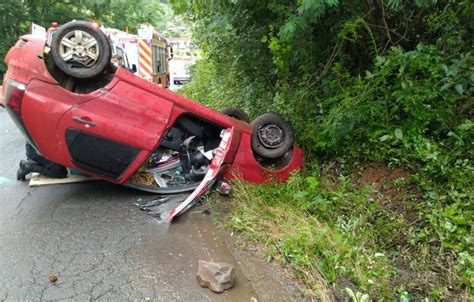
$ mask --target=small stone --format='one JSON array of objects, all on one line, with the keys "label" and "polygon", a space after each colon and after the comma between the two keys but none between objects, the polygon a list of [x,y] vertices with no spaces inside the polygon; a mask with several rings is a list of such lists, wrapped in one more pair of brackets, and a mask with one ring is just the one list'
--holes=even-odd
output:
[{"label": "small stone", "polygon": [[214,292],[221,293],[228,289],[233,288],[235,281],[235,268],[231,265],[227,263],[221,263],[211,262],[199,260],[199,268],[196,277],[200,286],[209,289]]},{"label": "small stone", "polygon": [[58,278],[58,277],[55,273],[51,273],[50,275],[49,273],[48,280],[52,283],[53,283],[57,282]]}]

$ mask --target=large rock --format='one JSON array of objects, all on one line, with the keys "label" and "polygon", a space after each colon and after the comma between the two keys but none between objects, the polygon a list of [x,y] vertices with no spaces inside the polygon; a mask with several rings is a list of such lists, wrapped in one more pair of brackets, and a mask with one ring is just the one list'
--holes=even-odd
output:
[{"label": "large rock", "polygon": [[221,293],[226,290],[231,288],[234,286],[235,268],[231,265],[227,263],[218,263],[199,260],[199,268],[196,277],[200,286],[205,288],[209,288],[212,292]]}]

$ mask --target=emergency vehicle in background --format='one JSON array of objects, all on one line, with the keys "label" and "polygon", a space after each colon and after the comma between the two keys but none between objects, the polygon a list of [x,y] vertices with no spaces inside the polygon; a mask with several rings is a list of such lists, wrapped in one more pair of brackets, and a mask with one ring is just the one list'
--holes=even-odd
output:
[{"label": "emergency vehicle in background", "polygon": [[[112,28],[107,28],[102,26],[101,29],[109,38],[111,42],[112,54],[122,56],[122,66],[146,80],[160,85],[165,88],[169,88],[170,82],[169,60],[173,57],[173,50],[165,38],[151,27],[144,26],[138,30],[138,34],[131,34],[127,32]],[[47,32],[45,28],[33,23],[30,29],[30,33],[36,36],[43,36],[56,30],[60,26],[54,21]],[[48,39],[52,39],[53,35],[48,35]],[[91,24],[98,25],[92,21]]]},{"label": "emergency vehicle in background", "polygon": [[113,52],[124,57],[124,64],[129,64],[129,69],[135,65],[136,74],[144,79],[162,86],[167,89],[170,84],[169,61],[173,56],[172,49],[165,38],[157,32],[152,27],[143,27],[138,30],[138,34],[132,34],[112,28],[103,28],[104,33],[108,35],[113,43],[114,47]]},{"label": "emergency vehicle in background", "polygon": [[169,37],[167,40],[170,46],[173,48],[174,52],[173,60],[170,63],[170,73],[172,88],[178,88],[183,85],[189,82],[191,78],[190,66],[194,65],[196,61],[200,56],[197,46],[193,43],[190,36],[183,36],[181,37]]}]

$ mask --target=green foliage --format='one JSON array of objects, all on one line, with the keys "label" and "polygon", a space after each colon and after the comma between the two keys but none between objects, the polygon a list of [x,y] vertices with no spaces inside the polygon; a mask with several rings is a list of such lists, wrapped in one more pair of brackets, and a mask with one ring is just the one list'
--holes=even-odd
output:
[{"label": "green foliage", "polygon": [[349,288],[345,288],[345,290],[350,298],[351,298],[353,302],[369,302],[370,300],[369,296],[366,294],[364,294],[359,292],[355,293]]},{"label": "green foliage", "polygon": [[[415,213],[422,216],[422,209],[431,203],[418,204],[407,195],[403,206],[410,209],[402,212],[383,205],[376,197],[377,192],[370,188],[356,188],[350,178],[341,175],[336,179],[329,178],[321,179],[315,174],[307,176],[301,175],[293,175],[285,186],[279,184],[251,186],[238,182],[234,187],[231,219],[228,223],[233,230],[246,233],[251,240],[260,242],[267,246],[267,259],[280,261],[289,265],[295,270],[297,276],[307,282],[310,295],[320,296],[324,294],[329,284],[336,283],[335,290],[343,291],[337,284],[353,284],[359,291],[368,293],[370,297],[385,298],[391,301],[407,289],[419,300],[425,297],[452,299],[462,299],[462,296],[449,296],[456,292],[462,292],[463,285],[472,283],[472,272],[473,258],[471,253],[466,251],[460,253],[451,270],[447,268],[443,260],[448,254],[436,242],[436,235],[429,232],[434,229],[421,217],[412,221]],[[441,268],[445,273],[435,281],[428,282],[425,277],[418,279],[413,276],[426,276]],[[450,286],[451,294],[442,289],[443,282],[458,280],[443,286]],[[448,222],[444,227],[454,231],[457,226]],[[463,237],[467,240],[472,240],[468,234],[458,234],[455,238]],[[400,179],[395,182],[396,186],[408,186],[406,180],[402,184]],[[410,267],[399,264],[406,258]],[[459,211],[451,216],[461,218]],[[413,197],[418,196],[419,192],[413,192]],[[402,201],[397,199],[391,203],[397,203]],[[328,182],[338,182],[328,186]],[[358,294],[359,298],[366,295]]]},{"label": "green foliage", "polygon": [[[385,296],[392,290],[393,298],[417,285],[400,284],[386,288],[388,275],[397,269],[379,262],[380,276],[367,277],[373,270],[350,257],[368,250],[386,255],[394,264],[404,258],[413,269],[443,271],[425,282],[433,285],[419,287],[418,297],[431,296],[438,299],[449,298],[451,293],[467,293],[472,291],[474,282],[472,221],[474,209],[474,151],[473,105],[474,75],[472,1],[436,0],[342,1],[333,0],[301,1],[196,1],[174,0],[171,4],[195,24],[194,39],[203,51],[204,59],[196,65],[191,83],[183,89],[184,93],[218,109],[233,105],[248,111],[254,117],[268,111],[278,112],[291,121],[296,133],[297,144],[305,148],[307,161],[324,163],[336,160],[351,163],[384,162],[390,167],[402,166],[411,173],[410,182],[401,179],[394,184],[399,191],[416,185],[416,191],[404,200],[416,214],[416,221],[410,222],[368,200],[366,193],[355,190],[346,184],[341,188],[329,190],[320,184],[317,170],[308,165],[306,173],[311,175],[303,179],[297,178],[285,186],[266,187],[250,192],[261,200],[260,205],[245,207],[236,213],[232,221],[233,226],[265,242],[273,231],[282,237],[272,243],[276,248],[274,255],[298,268],[308,266],[312,259],[321,265],[315,270],[331,281],[349,275],[361,289],[372,297]],[[298,226],[283,224],[294,231],[292,235],[264,228],[268,221],[279,218],[268,212],[281,210],[305,217]],[[391,242],[404,237],[404,247],[413,252],[401,254]],[[337,255],[332,255],[329,240],[339,246]],[[357,165],[346,166],[346,176]],[[319,222],[317,229],[310,225],[315,219]],[[324,236],[326,232],[338,235],[330,238]],[[369,279],[380,285],[370,287]],[[304,190],[294,187],[296,181]],[[363,274],[355,273],[363,266]],[[266,219],[257,219],[262,213]]]},{"label": "green foliage", "polygon": [[378,293],[379,296],[391,297],[390,284],[391,278],[397,272],[390,267],[387,255],[383,253],[383,247],[389,245],[386,240],[396,236],[396,230],[406,222],[402,219],[386,211],[369,197],[371,191],[366,189],[358,190],[345,178],[338,179],[342,183],[338,189],[329,190],[319,184],[318,177],[293,175],[287,185],[249,186],[238,184],[235,189],[234,202],[234,214],[230,221],[233,230],[246,232],[252,239],[262,242],[269,247],[268,259],[276,259],[288,264],[297,272],[297,276],[310,280],[309,285],[317,296],[321,282],[325,284],[345,279],[367,292]]},{"label": "green foliage", "polygon": [[[108,27],[113,27],[125,30],[127,26],[131,32],[135,32],[140,24],[149,24],[163,27],[162,21],[164,13],[161,2],[157,0],[138,0],[134,1],[124,0],[82,0],[74,1],[64,0],[60,1],[40,0],[2,0],[0,3],[0,58],[2,62],[5,55],[8,50],[20,36],[27,33],[32,22],[47,28],[54,22],[62,24],[72,20],[87,20],[92,19],[98,21]],[[0,74],[5,73],[5,66],[0,63]]]}]

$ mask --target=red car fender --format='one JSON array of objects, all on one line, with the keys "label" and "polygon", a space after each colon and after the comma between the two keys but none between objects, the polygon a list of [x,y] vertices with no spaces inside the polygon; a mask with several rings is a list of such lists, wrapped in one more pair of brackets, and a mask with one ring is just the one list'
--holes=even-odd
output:
[{"label": "red car fender", "polygon": [[[17,42],[14,47],[11,48],[7,54],[4,61],[9,67],[6,77],[11,78],[22,83],[27,84],[33,79],[38,79],[42,81],[54,84],[58,83],[49,73],[45,67],[43,59],[43,54],[45,39],[43,38],[30,35],[23,35]],[[13,65],[15,67],[10,70]]]},{"label": "red car fender", "polygon": [[263,166],[256,160],[251,147],[251,133],[244,132],[241,137],[239,146],[236,152],[236,156],[231,165],[227,166],[223,173],[224,178],[229,179],[243,179],[248,182],[253,183],[257,183],[282,182],[287,180],[291,174],[297,172],[303,167],[304,159],[303,151],[294,145],[290,160],[284,166],[276,168],[267,168]]}]

